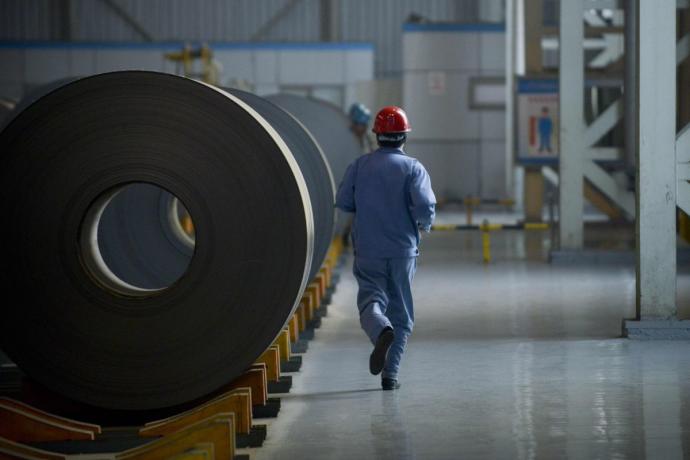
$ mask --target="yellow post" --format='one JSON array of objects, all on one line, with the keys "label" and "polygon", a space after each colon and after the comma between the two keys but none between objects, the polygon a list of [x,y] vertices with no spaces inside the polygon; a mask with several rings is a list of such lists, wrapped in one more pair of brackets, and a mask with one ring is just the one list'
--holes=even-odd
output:
[{"label": "yellow post", "polygon": [[466,213],[466,224],[468,225],[472,225],[472,223],[473,201],[471,197],[467,197],[463,200],[465,205]]},{"label": "yellow post", "polygon": [[489,264],[491,259],[490,240],[490,232],[491,228],[487,220],[483,220],[481,227],[482,238],[483,260],[485,264]]}]

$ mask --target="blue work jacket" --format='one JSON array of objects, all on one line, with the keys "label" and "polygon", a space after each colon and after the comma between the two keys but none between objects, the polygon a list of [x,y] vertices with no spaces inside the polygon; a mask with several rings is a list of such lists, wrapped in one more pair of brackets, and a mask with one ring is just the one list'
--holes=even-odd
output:
[{"label": "blue work jacket", "polygon": [[408,156],[400,148],[379,148],[378,150],[360,157],[349,166],[340,184],[336,199],[336,206],[346,212],[354,213],[352,236],[356,256],[374,258],[417,257],[420,238],[419,230],[429,231],[435,215],[436,200],[432,189],[429,175],[420,162]]}]

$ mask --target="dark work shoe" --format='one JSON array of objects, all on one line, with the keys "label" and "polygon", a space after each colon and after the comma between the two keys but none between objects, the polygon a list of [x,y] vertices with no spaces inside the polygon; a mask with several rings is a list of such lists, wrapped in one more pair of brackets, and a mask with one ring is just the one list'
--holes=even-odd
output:
[{"label": "dark work shoe", "polygon": [[386,328],[381,333],[378,338],[373,351],[370,356],[370,373],[377,376],[383,369],[388,351],[394,339],[394,332],[392,328]]},{"label": "dark work shoe", "polygon": [[382,389],[388,391],[388,390],[392,390],[399,389],[401,385],[400,384],[396,379],[388,378],[382,378],[382,382],[381,383]]}]

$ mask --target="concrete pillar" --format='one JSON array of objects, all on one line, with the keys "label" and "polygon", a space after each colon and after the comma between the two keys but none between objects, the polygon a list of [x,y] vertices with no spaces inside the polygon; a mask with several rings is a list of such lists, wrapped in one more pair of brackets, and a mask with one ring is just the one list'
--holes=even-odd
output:
[{"label": "concrete pillar", "polygon": [[675,182],[676,94],[676,0],[638,0],[638,45],[637,66],[638,74],[637,195],[637,319],[668,319],[676,317],[676,186]]},{"label": "concrete pillar", "polygon": [[586,147],[583,143],[584,135],[584,43],[583,0],[561,0],[560,8],[559,73],[560,147],[559,231],[561,249],[580,250],[583,246],[583,208],[584,204],[583,189],[585,153]]}]

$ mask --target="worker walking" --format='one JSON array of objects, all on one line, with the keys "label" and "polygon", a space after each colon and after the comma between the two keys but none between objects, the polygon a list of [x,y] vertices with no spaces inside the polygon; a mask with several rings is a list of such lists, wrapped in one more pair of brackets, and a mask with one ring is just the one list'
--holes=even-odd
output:
[{"label": "worker walking", "polygon": [[371,152],[374,148],[374,142],[369,133],[368,126],[371,116],[370,110],[363,103],[353,103],[349,109],[350,127],[350,131],[354,134],[358,141],[363,153]]},{"label": "worker walking", "polygon": [[389,390],[399,388],[398,373],[403,353],[414,323],[414,313],[411,289],[411,282],[415,274],[421,230],[428,232],[434,219],[436,203],[429,176],[422,164],[405,154],[403,147],[410,128],[405,112],[396,106],[382,108],[376,117],[373,129],[380,147],[370,154],[360,157],[348,167],[337,194],[336,207],[354,214],[352,237],[355,255],[353,271],[359,286],[357,301],[361,325],[374,346],[370,359],[370,372],[375,375],[382,373],[382,389]]}]

